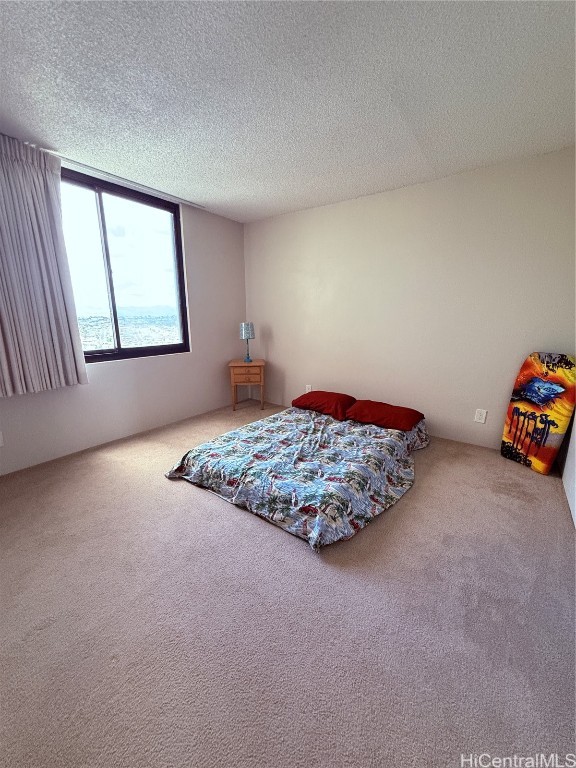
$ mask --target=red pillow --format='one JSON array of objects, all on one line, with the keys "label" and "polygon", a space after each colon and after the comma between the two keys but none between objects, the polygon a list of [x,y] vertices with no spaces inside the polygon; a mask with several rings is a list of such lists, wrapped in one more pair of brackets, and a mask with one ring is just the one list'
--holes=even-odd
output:
[{"label": "red pillow", "polygon": [[423,414],[411,408],[396,406],[381,402],[368,400],[357,400],[352,406],[348,408],[346,415],[347,419],[356,421],[361,423],[372,424],[385,428],[406,431],[410,431],[418,422],[424,418]]},{"label": "red pillow", "polygon": [[311,410],[331,416],[336,419],[342,421],[346,419],[346,412],[355,402],[355,398],[345,394],[315,390],[308,393],[304,394],[292,401],[292,406],[307,410]]}]

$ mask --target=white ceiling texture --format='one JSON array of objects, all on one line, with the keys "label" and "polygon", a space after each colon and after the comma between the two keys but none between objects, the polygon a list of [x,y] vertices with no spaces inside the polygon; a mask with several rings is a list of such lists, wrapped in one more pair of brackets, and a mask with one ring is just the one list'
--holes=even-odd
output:
[{"label": "white ceiling texture", "polygon": [[198,204],[211,211],[244,222],[426,181],[508,159],[555,150],[574,143],[574,6],[573,2],[396,2],[0,2],[0,131],[55,151],[72,160]]}]

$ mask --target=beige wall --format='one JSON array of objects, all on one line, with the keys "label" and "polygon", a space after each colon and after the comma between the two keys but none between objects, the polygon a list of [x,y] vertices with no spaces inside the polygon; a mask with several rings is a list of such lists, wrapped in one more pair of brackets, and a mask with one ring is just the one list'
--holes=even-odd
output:
[{"label": "beige wall", "polygon": [[573,424],[571,436],[564,466],[562,478],[565,491],[575,526],[576,526],[576,429]]},{"label": "beige wall", "polygon": [[[185,354],[88,365],[89,385],[0,400],[0,424],[5,444],[0,449],[0,474],[216,408],[230,402],[226,361],[241,354],[236,325],[247,317],[255,322],[257,335],[250,352],[268,359],[267,400],[286,405],[308,384],[423,409],[433,434],[494,447],[499,445],[502,422],[512,383],[522,359],[532,350],[574,351],[574,153],[567,150],[374,196],[278,217],[244,227],[240,224],[191,208],[182,208],[192,352]],[[489,410],[486,426],[472,422],[477,406]],[[565,475],[568,497],[573,499],[573,482]]]},{"label": "beige wall", "polygon": [[[500,443],[503,420],[514,378],[523,359],[532,351],[575,352],[574,232],[574,149],[481,169],[432,182],[333,205],[280,216],[245,226],[247,313],[258,329],[253,351],[269,360],[267,398],[286,405],[310,383],[314,388],[345,391],[359,398],[370,398],[418,408],[425,413],[432,434],[496,448]],[[486,425],[473,421],[476,407],[489,410]]]},{"label": "beige wall", "polygon": [[238,323],[245,319],[245,298],[242,225],[183,205],[182,218],[192,353],[88,364],[89,385],[0,400],[0,425],[4,438],[4,447],[0,447],[0,474],[12,471],[219,407],[229,402],[228,360],[243,351],[237,336]]}]

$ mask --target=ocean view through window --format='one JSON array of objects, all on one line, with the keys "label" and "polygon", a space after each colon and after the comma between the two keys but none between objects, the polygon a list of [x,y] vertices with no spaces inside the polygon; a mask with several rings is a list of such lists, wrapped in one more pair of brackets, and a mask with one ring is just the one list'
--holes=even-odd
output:
[{"label": "ocean view through window", "polygon": [[72,280],[81,339],[87,362],[189,351],[179,208],[176,204],[78,173],[63,169],[61,186],[63,227]]}]

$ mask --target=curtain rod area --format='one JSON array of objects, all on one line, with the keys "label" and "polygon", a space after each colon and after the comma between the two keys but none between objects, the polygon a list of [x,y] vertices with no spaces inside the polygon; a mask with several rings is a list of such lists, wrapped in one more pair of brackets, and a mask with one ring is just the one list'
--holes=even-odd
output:
[{"label": "curtain rod area", "polygon": [[54,150],[44,148],[31,141],[27,141],[7,134],[1,134],[10,138],[45,152],[60,159],[64,167],[86,173],[95,177],[103,180],[121,184],[129,188],[159,197],[168,201],[191,206],[198,209],[205,210],[205,206],[147,186],[101,170],[71,159]]},{"label": "curtain rod area", "polygon": [[200,209],[205,210],[205,207],[197,203],[155,189],[131,180],[92,167],[78,161],[73,160],[53,150],[44,149],[44,151],[60,159],[63,166],[71,170],[77,170],[88,174],[103,180],[121,184],[131,189],[153,195],[172,202],[184,204]]}]

